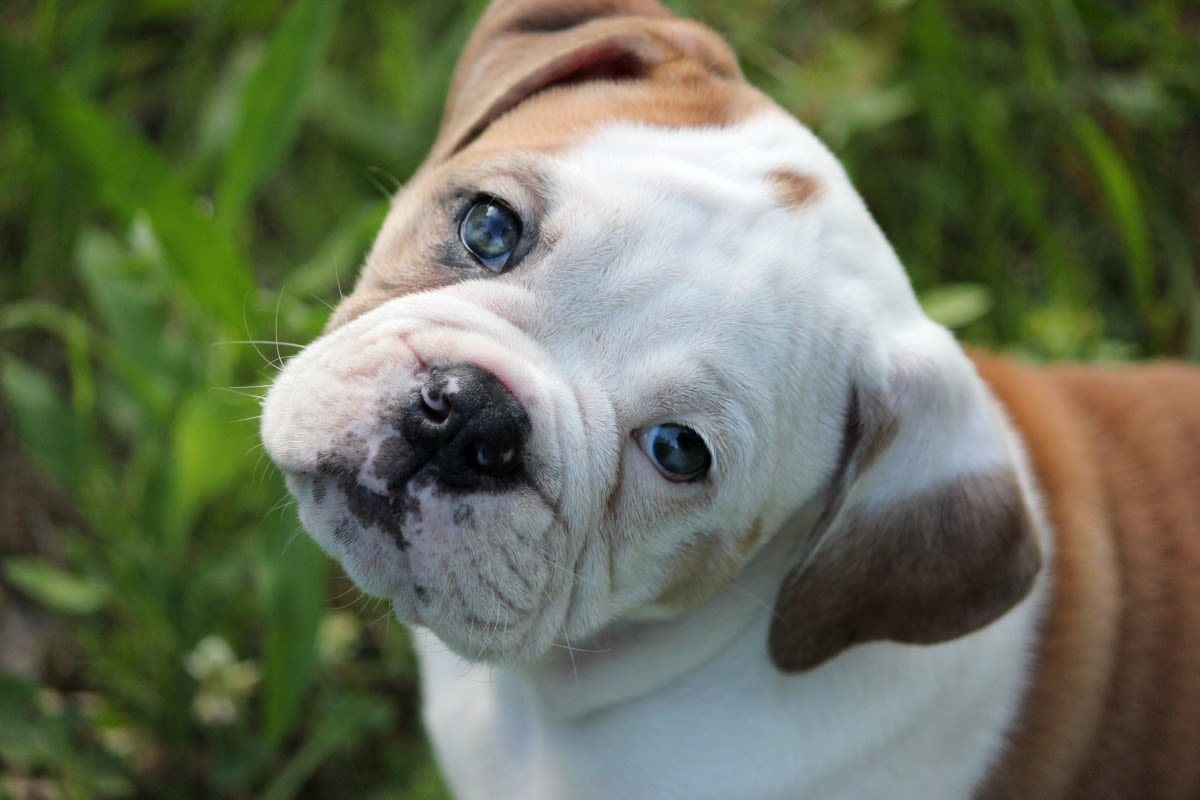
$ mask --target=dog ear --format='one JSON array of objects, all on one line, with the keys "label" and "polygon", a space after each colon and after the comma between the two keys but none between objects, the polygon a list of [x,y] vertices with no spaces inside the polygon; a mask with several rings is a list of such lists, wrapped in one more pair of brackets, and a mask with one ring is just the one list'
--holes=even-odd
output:
[{"label": "dog ear", "polygon": [[714,75],[741,78],[735,55],[722,40],[702,25],[674,17],[655,0],[494,0],[479,22],[456,67],[432,160],[438,161],[454,154],[479,136],[496,119],[536,93],[552,87],[598,80],[623,80],[649,77],[656,68],[684,57]]},{"label": "dog ear", "polygon": [[852,388],[845,411],[842,449],[827,506],[779,591],[768,644],[774,663],[784,671],[809,670],[857,643],[880,640],[929,645],[961,637],[997,619],[1029,593],[1042,558],[1024,487],[1019,482],[1014,453],[998,409],[968,359],[941,327],[932,334],[925,333],[920,356],[891,354],[878,372],[887,378],[874,384],[865,378]]}]

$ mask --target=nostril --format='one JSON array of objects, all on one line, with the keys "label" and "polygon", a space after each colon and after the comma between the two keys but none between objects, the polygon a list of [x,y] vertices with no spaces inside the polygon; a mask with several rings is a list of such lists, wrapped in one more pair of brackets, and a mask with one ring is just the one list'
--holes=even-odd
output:
[{"label": "nostril", "polygon": [[444,423],[449,417],[452,410],[451,402],[443,393],[440,387],[433,388],[427,382],[420,390],[421,410],[425,418],[429,421],[436,424]]},{"label": "nostril", "polygon": [[[475,365],[463,363],[433,368],[423,384],[411,394],[395,424],[406,449],[403,469],[391,470],[406,480],[420,470],[430,468],[444,486],[473,490],[485,479],[507,479],[520,473],[524,459],[523,453],[531,428],[530,418],[520,403],[496,376]],[[388,486],[398,484],[389,479]]]},{"label": "nostril", "polygon": [[519,466],[518,449],[516,445],[511,443],[479,440],[475,443],[473,457],[475,469],[484,474],[496,477],[501,477],[510,473]]}]

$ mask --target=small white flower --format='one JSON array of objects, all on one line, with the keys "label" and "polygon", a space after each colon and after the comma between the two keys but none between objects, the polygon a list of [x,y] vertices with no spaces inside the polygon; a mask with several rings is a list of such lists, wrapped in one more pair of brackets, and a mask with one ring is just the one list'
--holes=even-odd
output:
[{"label": "small white flower", "polygon": [[205,681],[211,675],[235,662],[235,656],[229,644],[220,636],[210,635],[201,640],[192,651],[184,657],[184,667],[197,681]]},{"label": "small white flower", "polygon": [[361,633],[361,623],[353,614],[342,612],[332,612],[326,614],[321,620],[317,636],[317,650],[320,660],[326,664],[336,664],[348,659]]},{"label": "small white flower", "polygon": [[229,724],[237,719],[237,707],[233,698],[226,694],[200,690],[194,696],[192,706],[193,715],[200,723],[209,726]]},{"label": "small white flower", "polygon": [[184,667],[199,683],[192,704],[193,716],[204,725],[228,724],[236,720],[239,706],[251,693],[260,678],[259,671],[251,660],[238,661],[232,649],[224,639],[218,636],[210,635],[199,642],[193,650],[184,657]]}]

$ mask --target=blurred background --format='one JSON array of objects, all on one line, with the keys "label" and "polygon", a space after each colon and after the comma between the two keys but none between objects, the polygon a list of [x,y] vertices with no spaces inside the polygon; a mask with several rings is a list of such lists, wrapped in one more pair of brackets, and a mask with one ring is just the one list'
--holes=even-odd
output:
[{"label": "blurred background", "polygon": [[[257,439],[258,400],[281,361],[318,332],[341,290],[349,287],[393,192],[419,163],[434,133],[453,60],[483,5],[432,0],[2,0],[0,27],[0,798],[444,798],[420,734],[408,637],[382,604],[361,598],[303,534]],[[670,5],[728,35],[749,77],[816,130],[842,159],[895,244],[929,312],[971,342],[1042,359],[1200,358],[1200,7],[1192,0],[671,0]]]}]

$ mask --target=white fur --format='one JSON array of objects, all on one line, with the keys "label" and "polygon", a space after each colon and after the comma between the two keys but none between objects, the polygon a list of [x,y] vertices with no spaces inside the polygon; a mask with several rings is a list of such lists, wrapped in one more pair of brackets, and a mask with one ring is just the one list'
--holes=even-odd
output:
[{"label": "white fur", "polygon": [[[1047,580],[998,622],[949,643],[922,647],[883,642],[855,646],[807,673],[783,674],[768,659],[766,635],[779,586],[817,516],[837,462],[849,387],[864,380],[890,394],[902,412],[927,421],[907,429],[848,498],[871,505],[964,474],[1015,463],[1026,491],[1032,485],[1015,440],[969,363],[946,332],[923,316],[899,263],[832,155],[801,124],[772,110],[744,123],[717,129],[669,130],[625,123],[606,126],[566,152],[530,157],[549,187],[540,231],[554,245],[499,278],[467,281],[389,301],[324,337],[288,365],[265,404],[264,439],[273,458],[287,471],[306,526],[366,590],[394,599],[399,617],[419,630],[426,717],[446,777],[459,798],[534,800],[756,798],[967,798],[993,760],[1024,686],[1033,629]],[[331,535],[345,515],[344,499],[307,500],[315,455],[353,430],[376,445],[392,432],[383,414],[389,402],[419,382],[424,364],[476,363],[499,377],[533,418],[532,485],[511,494],[449,499],[421,485],[408,490],[425,520],[405,553],[390,549],[382,533],[362,528],[349,543]],[[735,577],[700,605],[684,610],[655,603],[679,559],[699,534],[732,539],[757,524],[765,533]],[[711,479],[701,484],[669,484],[653,467],[630,433],[665,421],[689,424],[704,436],[715,456]],[[823,191],[804,209],[783,207],[767,177],[778,169],[817,177]],[[931,396],[911,377],[935,373],[951,389]],[[450,599],[424,608],[414,597],[414,582]],[[463,504],[487,526],[460,526],[450,502]],[[520,212],[534,204],[506,182],[504,199]]]}]

